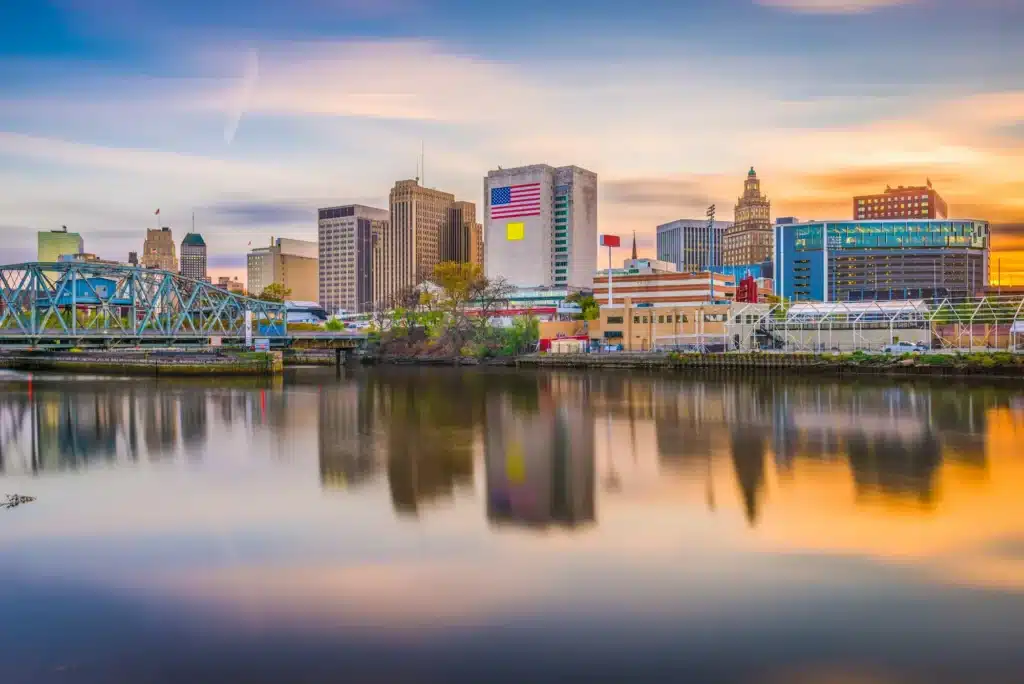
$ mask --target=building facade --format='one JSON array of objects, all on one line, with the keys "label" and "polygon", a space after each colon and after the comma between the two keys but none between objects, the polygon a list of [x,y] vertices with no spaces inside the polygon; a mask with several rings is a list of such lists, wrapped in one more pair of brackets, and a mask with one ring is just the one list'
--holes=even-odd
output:
[{"label": "building facade", "polygon": [[430,278],[436,265],[442,261],[441,237],[449,221],[449,213],[456,201],[453,194],[421,186],[417,180],[403,180],[397,182],[390,192],[389,207],[390,219],[387,226],[381,226],[377,248],[380,252],[378,262],[380,269],[374,269],[372,280],[373,298],[380,305],[391,305],[396,298]]},{"label": "building facade", "polygon": [[252,296],[257,296],[268,286],[273,283],[279,284],[292,292],[288,295],[288,300],[315,301],[318,296],[318,247],[316,242],[284,238],[276,238],[269,246],[253,249],[247,256],[247,289]]},{"label": "building facade", "polygon": [[725,232],[734,224],[724,221],[716,221],[710,226],[707,220],[681,219],[657,226],[657,254],[659,260],[673,262],[679,272],[693,272],[706,270],[711,266],[721,265],[723,261],[723,248]]},{"label": "building facade", "polygon": [[[718,301],[727,301],[733,299],[735,292],[735,279],[721,274],[698,273],[654,272],[639,274],[632,274],[626,271],[612,271],[612,304],[620,304],[628,299],[637,304],[669,304]],[[600,305],[608,305],[608,286],[607,271],[594,275],[592,281],[593,296]]]},{"label": "building facade", "polygon": [[929,182],[925,186],[911,187],[900,186],[894,189],[887,186],[885,191],[878,194],[853,197],[853,218],[857,220],[908,219],[916,218],[931,219],[944,219],[948,217],[948,205]]},{"label": "building facade", "polygon": [[180,257],[180,274],[185,277],[200,281],[207,281],[207,248],[204,240],[199,233],[189,233],[182,239]]},{"label": "building facade", "polygon": [[85,263],[111,265],[121,265],[116,261],[103,259],[92,253],[83,253],[73,254],[63,254],[56,260],[60,263]]},{"label": "building facade", "polygon": [[972,297],[984,291],[989,281],[990,226],[986,221],[917,219],[892,221],[838,221],[777,225],[775,240],[775,294],[788,300],[823,301],[827,302]]},{"label": "building facade", "polygon": [[218,287],[234,294],[245,294],[245,285],[235,277],[223,276],[219,276],[217,282],[217,287]]},{"label": "building facade", "polygon": [[724,232],[722,264],[732,266],[765,262],[772,258],[772,247],[773,231],[770,216],[770,202],[761,191],[760,181],[752,167],[745,182],[743,196],[739,198],[734,210],[734,224]]},{"label": "building facade", "polygon": [[490,278],[503,278],[516,287],[556,287],[589,288],[597,265],[597,175],[576,166],[554,168],[545,163],[517,168],[490,171],[484,180],[485,216],[484,242],[486,275]]},{"label": "building facade", "polygon": [[43,263],[57,263],[61,256],[82,254],[84,250],[84,242],[80,234],[67,231],[66,225],[61,230],[41,231],[37,233],[37,261]]},{"label": "building facade", "polygon": [[476,219],[476,208],[474,203],[463,201],[455,201],[449,211],[448,221],[442,230],[440,239],[441,261],[454,261],[462,263],[471,263],[483,268],[483,247],[482,226]]},{"label": "building facade", "polygon": [[178,261],[171,228],[166,226],[156,229],[147,229],[143,247],[142,262],[143,268],[158,269],[174,272],[178,272]]},{"label": "building facade", "polygon": [[331,314],[342,310],[352,313],[370,311],[373,304],[373,267],[374,235],[385,229],[389,221],[389,210],[360,205],[347,205],[318,209],[319,281],[319,303]]},{"label": "building facade", "polygon": [[636,302],[627,297],[610,306],[602,304],[599,319],[590,326],[591,339],[606,345],[621,345],[624,351],[647,351],[669,349],[706,349],[718,351],[735,348],[734,335],[739,334],[741,339],[748,339],[747,330],[738,330],[731,324],[732,304],[703,302],[668,302],[652,304],[646,301]]}]

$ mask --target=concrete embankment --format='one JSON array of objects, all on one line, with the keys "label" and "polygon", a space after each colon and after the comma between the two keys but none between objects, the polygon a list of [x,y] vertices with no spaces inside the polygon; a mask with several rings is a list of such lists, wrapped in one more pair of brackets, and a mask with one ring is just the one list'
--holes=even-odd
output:
[{"label": "concrete embankment", "polygon": [[517,368],[617,369],[712,372],[776,372],[782,374],[859,374],[950,377],[971,376],[1024,378],[1024,356],[1005,353],[939,354],[923,354],[903,357],[858,353],[837,355],[804,353],[753,353],[692,354],[664,353],[558,354],[532,354],[517,358]]},{"label": "concrete embankment", "polygon": [[247,352],[215,351],[209,352],[161,350],[157,351],[108,351],[56,352],[30,351],[0,353],[0,368],[28,371],[47,371],[107,375],[183,376],[249,376],[272,375],[283,372],[282,352]]}]

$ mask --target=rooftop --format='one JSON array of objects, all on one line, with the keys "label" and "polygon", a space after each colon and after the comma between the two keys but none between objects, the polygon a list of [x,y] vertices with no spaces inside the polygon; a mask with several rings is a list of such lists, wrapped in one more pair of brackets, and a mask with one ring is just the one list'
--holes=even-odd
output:
[{"label": "rooftop", "polygon": [[182,246],[201,246],[206,247],[205,242],[201,235],[197,233],[187,233],[182,240]]}]

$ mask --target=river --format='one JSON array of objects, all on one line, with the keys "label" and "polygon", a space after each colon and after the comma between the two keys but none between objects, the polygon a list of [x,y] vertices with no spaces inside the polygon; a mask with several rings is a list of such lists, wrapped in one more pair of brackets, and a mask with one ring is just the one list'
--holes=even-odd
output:
[{"label": "river", "polygon": [[476,369],[377,368],[364,370],[292,369],[275,380],[153,380],[0,374],[0,492],[36,498],[0,512],[0,682],[410,682],[536,683],[557,681],[881,684],[1024,682],[1024,392],[1009,385],[769,377],[731,379],[616,373],[553,373]]}]

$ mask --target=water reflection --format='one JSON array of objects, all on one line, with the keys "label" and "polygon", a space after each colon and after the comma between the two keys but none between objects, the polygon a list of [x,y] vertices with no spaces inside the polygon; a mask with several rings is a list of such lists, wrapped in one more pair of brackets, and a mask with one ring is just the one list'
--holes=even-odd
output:
[{"label": "water reflection", "polygon": [[707,507],[714,509],[721,498],[721,469],[728,468],[747,524],[758,525],[769,479],[789,480],[803,463],[846,464],[856,500],[865,503],[882,500],[927,510],[939,504],[938,476],[945,463],[985,472],[989,415],[1011,416],[1007,430],[1018,431],[1024,418],[1011,390],[879,382],[843,383],[764,380],[683,382],[673,377],[568,374],[560,375],[400,370],[352,374],[335,381],[320,376],[292,387],[216,387],[107,381],[85,382],[9,381],[0,404],[0,470],[44,474],[126,462],[204,458],[210,434],[237,426],[250,433],[264,432],[286,459],[295,434],[316,430],[320,481],[325,489],[357,488],[385,476],[395,512],[412,517],[474,489],[474,464],[481,463],[487,519],[496,525],[577,527],[596,520],[598,482],[609,497],[621,490],[627,475],[653,456],[659,477],[679,476],[703,482]]},{"label": "water reflection", "polygon": [[[39,496],[0,520],[0,609],[19,637],[0,640],[0,681],[333,681],[342,670],[355,681],[843,681],[848,674],[866,682],[1009,682],[1024,666],[1024,553],[1024,407],[1013,387],[808,379],[700,379],[671,376],[398,368],[347,373],[301,371],[272,382],[93,380],[12,376],[0,381],[0,491]],[[57,666],[84,667],[80,679]]]}]

